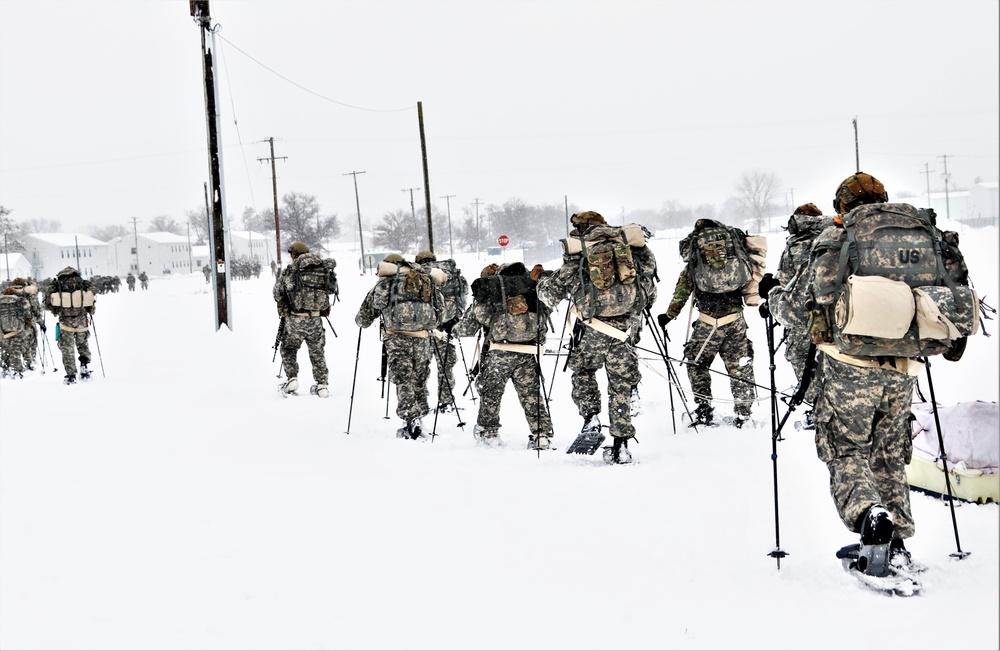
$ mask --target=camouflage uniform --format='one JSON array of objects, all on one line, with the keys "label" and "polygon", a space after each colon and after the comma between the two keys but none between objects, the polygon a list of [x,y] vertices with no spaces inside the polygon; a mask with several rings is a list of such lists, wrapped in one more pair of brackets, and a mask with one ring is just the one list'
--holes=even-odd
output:
[{"label": "camouflage uniform", "polygon": [[276,302],[279,316],[285,318],[280,348],[283,368],[288,379],[297,378],[299,369],[297,355],[304,340],[306,344],[313,377],[318,389],[325,389],[328,384],[328,368],[325,356],[325,331],[323,317],[329,314],[329,304],[327,300],[325,310],[310,310],[296,311],[293,306],[292,296],[296,290],[296,273],[303,264],[314,263],[318,258],[313,253],[295,254],[292,263],[283,269],[272,290],[273,297]]},{"label": "camouflage uniform", "polygon": [[144,271],[139,274],[138,278],[141,284],[141,289],[146,290],[148,289],[148,277],[145,271]]},{"label": "camouflage uniform", "polygon": [[[91,291],[90,284],[80,278],[78,273],[69,266],[58,273],[56,279],[48,290],[46,307],[58,318],[59,331],[58,346],[62,354],[62,359],[68,383],[74,381],[77,373],[76,354],[82,367],[86,367],[91,361],[89,346],[89,316],[96,311],[96,303],[81,307],[70,307],[52,305],[54,293],[71,291],[77,287],[84,293]],[[80,371],[85,376],[90,374]]]},{"label": "camouflage uniform", "polygon": [[[437,369],[438,405],[445,408],[454,404],[453,398],[455,386],[454,368],[457,364],[458,356],[457,344],[439,328],[433,333],[436,338],[431,342]],[[449,275],[449,284],[454,282],[463,296],[450,296],[443,293],[445,304],[443,318],[444,322],[456,320],[462,316],[466,300],[464,295],[468,293],[469,286],[467,281],[451,260],[445,261],[430,260],[424,263],[418,254],[417,261],[426,267],[440,269]],[[453,274],[458,276],[454,279],[450,278]]]},{"label": "camouflage uniform", "polygon": [[[699,319],[693,325],[691,335],[684,348],[684,354],[689,378],[699,409],[711,413],[712,394],[710,368],[716,354],[720,356],[730,377],[731,390],[735,401],[734,412],[739,419],[748,419],[756,395],[753,362],[754,350],[747,334],[747,325],[743,316],[743,298],[741,290],[717,294],[695,292],[694,280],[688,264],[682,271],[675,286],[673,297],[665,315],[670,319],[675,319],[692,294],[700,313]],[[733,317],[733,321],[720,325],[715,325],[718,319],[726,320]]]},{"label": "camouflage uniform", "polygon": [[[572,369],[572,397],[585,424],[601,412],[601,396],[596,377],[597,371],[603,367],[607,376],[610,431],[614,438],[626,440],[634,436],[635,429],[631,421],[631,395],[641,378],[635,346],[638,340],[644,310],[655,302],[657,294],[655,280],[656,260],[648,246],[636,246],[631,249],[638,276],[638,291],[635,304],[628,307],[627,313],[615,316],[595,315],[593,306],[587,304],[589,278],[586,285],[580,270],[580,255],[564,255],[563,265],[556,272],[541,279],[538,285],[538,298],[553,310],[563,298],[569,296],[572,303],[584,316],[591,316],[617,331],[628,334],[620,338],[599,332],[590,318],[579,319],[574,330],[574,343],[568,366]],[[570,233],[571,238],[584,236],[599,225],[574,222],[575,227]]]},{"label": "camouflage uniform", "polygon": [[27,331],[27,321],[30,308],[26,297],[14,287],[6,287],[0,295],[0,323],[4,327],[0,329],[0,364],[2,364],[3,376],[12,376],[21,377],[25,368],[22,359],[31,359],[26,356],[24,335]]},{"label": "camouflage uniform", "polygon": [[126,280],[129,291],[135,291],[136,278],[131,272],[127,275]]},{"label": "camouflage uniform", "polygon": [[41,306],[38,299],[38,286],[32,282],[24,286],[23,293],[29,305],[29,316],[24,335],[25,341],[25,349],[24,360],[28,369],[32,370],[32,362],[36,357],[37,353],[38,333],[36,329],[42,318],[42,313]]},{"label": "camouflage uniform", "polygon": [[[496,302],[476,299],[452,330],[452,334],[457,337],[473,336],[482,331],[485,341],[476,386],[480,393],[480,403],[477,418],[477,436],[488,442],[496,436],[501,425],[499,413],[503,396],[508,380],[513,384],[530,431],[529,445],[547,448],[553,435],[553,427],[542,389],[541,370],[538,363],[539,348],[544,346],[549,310],[533,297],[524,304],[534,303],[536,310],[513,314]],[[509,277],[503,271],[514,270],[527,277],[527,272],[521,263],[515,263],[500,269],[499,278]]]},{"label": "camouflage uniform", "polygon": [[[409,425],[429,413],[427,384],[430,374],[431,346],[430,331],[443,322],[443,297],[439,288],[434,286],[429,304],[434,316],[431,323],[417,323],[426,318],[426,306],[408,302],[392,303],[391,296],[396,280],[394,276],[379,277],[378,283],[367,294],[355,318],[355,323],[362,328],[368,328],[377,317],[382,319],[381,335],[388,359],[388,379],[396,385],[397,402],[396,414]],[[421,269],[420,265],[409,264],[405,266]]]},{"label": "camouflage uniform", "polygon": [[[819,358],[817,397],[814,407],[817,455],[829,469],[831,494],[843,524],[853,532],[861,533],[861,521],[872,505],[883,505],[893,517],[893,538],[902,539],[913,536],[915,528],[909,498],[909,486],[905,469],[912,455],[910,411],[917,374],[923,366],[915,360],[902,357],[858,357],[838,352],[832,341],[833,310],[837,295],[830,290],[840,272],[841,243],[846,239],[846,230],[839,224],[828,228],[816,240],[810,265],[810,292],[814,307],[811,322],[811,338],[818,344]],[[953,234],[945,234],[944,266],[957,284],[968,285],[968,272]],[[864,204],[852,209],[851,216],[885,207],[915,214],[916,209],[906,204]],[[897,256],[897,249],[881,238],[878,250],[883,256]],[[891,261],[884,266],[895,268]]]}]

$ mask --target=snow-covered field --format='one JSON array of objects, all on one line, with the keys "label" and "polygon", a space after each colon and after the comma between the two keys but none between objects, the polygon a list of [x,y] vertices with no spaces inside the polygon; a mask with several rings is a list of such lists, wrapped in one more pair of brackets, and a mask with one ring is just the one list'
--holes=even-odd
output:
[{"label": "snow-covered field", "polygon": [[[633,466],[607,466],[594,457],[525,451],[528,430],[512,390],[504,396],[504,449],[482,449],[473,443],[476,404],[461,395],[463,429],[454,413],[439,417],[433,442],[397,440],[394,401],[380,397],[377,329],[359,331],[352,318],[374,278],[355,274],[346,254],[340,272],[342,302],[334,306],[326,350],[331,369],[331,398],[280,397],[272,346],[277,325],[269,277],[232,283],[232,329],[214,330],[213,297],[200,274],[151,281],[149,290],[98,296],[91,382],[67,387],[52,367],[0,385],[0,648],[9,649],[997,649],[1000,639],[1000,505],[956,505],[956,530],[947,502],[914,492],[917,533],[907,545],[928,568],[923,595],[909,600],[867,592],[842,570],[833,552],[854,540],[836,515],[810,433],[787,427],[773,463],[767,391],[759,390],[759,429],[737,430],[724,426],[696,433],[682,425],[680,395],[672,406],[664,366],[649,335],[644,336],[642,404]],[[987,321],[991,337],[975,336],[962,362],[932,361],[937,401],[998,400],[997,321]],[[981,296],[997,305],[997,230],[964,231],[962,245]],[[542,363],[552,402],[556,447],[568,446],[582,423],[570,399],[569,375],[551,354]],[[655,313],[664,311],[679,267],[675,240],[654,240],[662,281]],[[758,384],[770,383],[763,321],[748,309]],[[732,413],[727,379],[714,376],[718,415]],[[779,350],[776,385],[789,392],[794,378]],[[456,257],[470,281],[486,261],[470,254]],[[671,324],[670,354],[679,356],[684,334],[682,318]],[[784,236],[771,235],[769,266],[776,267]],[[303,385],[311,382],[305,349],[299,355]],[[465,339],[463,350],[471,367],[475,340]],[[769,558],[780,539],[783,561]],[[553,316],[558,338],[562,312]]]}]

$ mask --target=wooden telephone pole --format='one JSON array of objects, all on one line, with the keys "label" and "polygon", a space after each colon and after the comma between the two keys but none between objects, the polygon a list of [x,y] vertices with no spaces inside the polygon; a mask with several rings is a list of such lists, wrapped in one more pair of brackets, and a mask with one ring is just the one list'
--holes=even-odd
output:
[{"label": "wooden telephone pole", "polygon": [[[270,145],[270,157],[264,158],[258,158],[258,161],[270,161],[272,174],[273,200],[273,207],[275,227],[276,251],[276,256],[277,266],[280,271],[282,261],[281,256],[282,246],[281,248],[280,227],[278,205],[278,199],[276,183],[276,175],[273,137],[269,137],[268,141]],[[280,160],[286,160],[288,157],[281,157]]]},{"label": "wooden telephone pole", "polygon": [[232,331],[228,301],[230,276],[228,267],[225,237],[225,196],[223,184],[217,89],[215,82],[215,32],[212,28],[208,0],[189,0],[191,15],[200,28],[207,124],[210,180],[212,188],[211,195],[211,227],[209,231],[210,249],[214,256],[213,287],[216,295],[215,310],[216,331],[224,324]]}]

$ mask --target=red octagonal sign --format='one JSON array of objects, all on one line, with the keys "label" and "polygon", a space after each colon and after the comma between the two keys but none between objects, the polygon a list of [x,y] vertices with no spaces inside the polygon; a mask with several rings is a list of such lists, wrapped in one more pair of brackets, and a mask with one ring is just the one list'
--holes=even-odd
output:
[{"label": "red octagonal sign", "polygon": [[497,240],[498,244],[502,247],[506,247],[509,243],[509,237],[503,234],[499,236]]}]

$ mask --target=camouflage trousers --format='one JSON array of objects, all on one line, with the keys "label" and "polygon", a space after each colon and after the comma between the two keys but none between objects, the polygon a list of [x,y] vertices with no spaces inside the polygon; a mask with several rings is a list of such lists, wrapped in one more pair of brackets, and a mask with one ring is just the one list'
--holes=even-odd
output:
[{"label": "camouflage trousers", "polygon": [[722,360],[730,379],[731,391],[735,402],[734,411],[738,416],[749,417],[756,394],[752,344],[747,335],[747,324],[741,313],[737,320],[717,328],[699,319],[693,324],[691,336],[683,348],[689,379],[697,404],[711,405],[713,396],[711,384],[711,365],[717,354]]},{"label": "camouflage trousers", "polygon": [[454,403],[453,397],[455,390],[454,368],[457,362],[457,352],[456,341],[451,338],[443,340],[431,336],[431,344],[437,369],[438,405],[449,405]]},{"label": "camouflage trousers", "polygon": [[24,331],[21,331],[11,336],[0,336],[0,361],[4,374],[11,373],[22,373],[25,369],[23,360],[31,358],[26,356]]},{"label": "camouflage trousers", "polygon": [[501,425],[499,413],[503,396],[508,379],[512,382],[530,430],[532,437],[542,436],[551,438],[553,434],[552,422],[542,392],[540,371],[536,357],[532,354],[490,349],[485,354],[481,363],[481,369],[475,383],[480,393],[480,404],[476,423],[486,430],[496,432]]},{"label": "camouflage trousers", "polygon": [[395,384],[397,400],[396,411],[397,416],[405,421],[424,416],[430,411],[428,404],[428,384],[432,351],[429,337],[424,338],[397,334],[386,334],[383,342],[386,348],[388,380]]},{"label": "camouflage trousers", "polygon": [[[808,332],[797,332],[787,331],[785,338],[785,358],[793,368],[797,380],[801,381],[808,359],[808,351],[811,341]],[[815,403],[817,383],[814,378],[807,390],[804,400],[811,405]],[[817,352],[817,357],[821,354]]]},{"label": "camouflage trousers", "polygon": [[291,315],[286,318],[280,350],[282,359],[283,368],[288,378],[298,378],[299,368],[297,358],[299,349],[303,341],[306,343],[314,380],[318,384],[328,384],[328,369],[325,357],[325,331],[322,317],[299,317]]},{"label": "camouflage trousers", "polygon": [[842,521],[849,530],[858,533],[857,522],[872,504],[882,504],[894,517],[896,537],[907,538],[914,534],[915,527],[910,507],[909,488],[905,467],[911,461],[912,449],[910,410],[916,378],[893,370],[858,367],[840,362],[818,352],[820,365],[815,380],[819,384],[814,416],[817,425],[815,437],[818,457],[829,467],[831,495]]},{"label": "camouflage trousers", "polygon": [[632,345],[604,334],[588,326],[584,326],[581,337],[571,355],[569,366],[572,370],[572,398],[584,420],[601,412],[601,395],[595,373],[603,367],[607,375],[610,430],[613,437],[626,438],[634,437],[635,431],[631,421],[631,392],[641,379],[636,352]]},{"label": "camouflage trousers", "polygon": [[[62,327],[61,322],[58,346],[61,352],[66,375],[77,375],[76,355],[82,365],[88,365],[91,360],[89,345],[89,329],[84,329],[78,332],[71,332]],[[87,327],[74,325],[70,327]]]},{"label": "camouflage trousers", "polygon": [[38,337],[38,330],[35,324],[31,323],[27,329],[22,332],[21,336],[24,340],[24,346],[23,359],[25,364],[31,364],[35,359],[37,353]]}]

